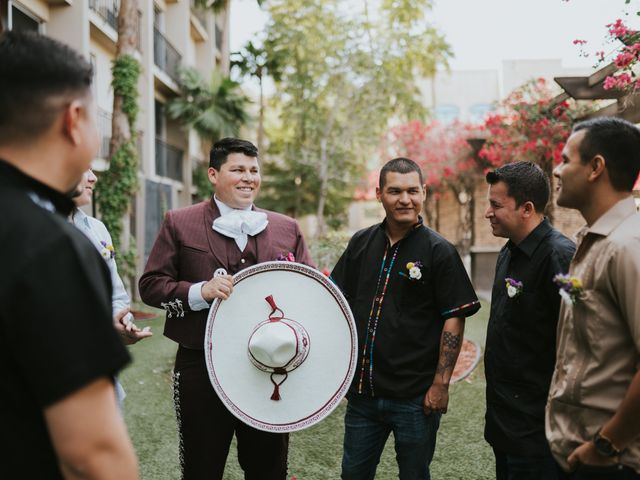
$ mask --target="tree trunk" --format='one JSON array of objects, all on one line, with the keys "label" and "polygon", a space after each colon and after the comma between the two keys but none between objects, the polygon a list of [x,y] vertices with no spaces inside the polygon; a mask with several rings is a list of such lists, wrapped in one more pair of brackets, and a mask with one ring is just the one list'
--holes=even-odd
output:
[{"label": "tree trunk", "polygon": [[322,237],[326,232],[326,223],[324,217],[324,211],[326,203],[328,191],[328,163],[327,140],[326,136],[322,138],[320,145],[321,152],[320,156],[319,175],[321,182],[318,201],[317,214],[316,212],[317,220],[317,224],[316,237]]},{"label": "tree trunk", "polygon": [[257,135],[257,146],[261,156],[264,158],[265,154],[263,150],[264,146],[264,102],[263,83],[263,79],[261,73],[258,77],[259,85],[259,113]]},{"label": "tree trunk", "polygon": [[328,194],[329,172],[329,161],[328,140],[333,128],[336,108],[331,108],[331,112],[320,142],[320,154],[319,177],[321,182],[318,201],[317,213],[316,213],[318,225],[316,232],[316,238],[320,237],[326,233],[326,223],[324,217],[324,212]]},{"label": "tree trunk", "polygon": [[221,60],[221,69],[224,75],[228,77],[230,69],[229,48],[229,38],[230,16],[230,0],[224,0],[224,6],[220,14],[223,16],[222,29],[222,41],[220,46]]},{"label": "tree trunk", "polygon": [[[116,58],[126,55],[130,55],[135,56],[137,40],[137,30],[138,0],[121,0],[118,15],[118,39],[116,45]],[[127,116],[123,110],[123,97],[114,93],[114,99],[112,117],[112,133],[110,141],[109,157],[111,158],[123,144],[127,143],[132,138],[131,130],[136,125],[130,126],[128,122]]]},{"label": "tree trunk", "polygon": [[540,161],[540,165],[546,175],[548,176],[550,185],[549,200],[544,212],[553,226],[555,217],[555,191],[554,187],[553,166],[553,161],[550,159],[546,159],[542,158]]}]

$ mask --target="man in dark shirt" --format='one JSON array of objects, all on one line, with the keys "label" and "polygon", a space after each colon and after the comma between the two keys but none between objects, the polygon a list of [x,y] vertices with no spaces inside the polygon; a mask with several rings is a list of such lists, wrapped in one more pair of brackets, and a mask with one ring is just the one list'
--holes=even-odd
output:
[{"label": "man in dark shirt", "polygon": [[92,69],[88,63],[73,50],[46,37],[34,34],[8,32],[0,36],[0,247],[0,306],[0,413],[1,477],[9,479],[51,479],[72,478],[128,480],[138,478],[136,460],[116,403],[113,375],[128,362],[129,356],[113,326],[111,315],[111,289],[108,267],[89,240],[66,219],[74,205],[66,193],[73,191],[97,150],[98,141],[91,90]]},{"label": "man in dark shirt", "polygon": [[454,247],[440,235],[424,226],[419,215],[425,196],[422,173],[417,163],[404,157],[388,161],[382,169],[376,195],[387,213],[384,222],[355,233],[330,276],[344,293],[354,314],[358,330],[359,348],[358,366],[348,397],[342,467],[342,479],[373,479],[379,459],[389,434],[394,432],[397,459],[401,479],[430,479],[429,467],[435,448],[435,440],[441,414],[447,412],[449,383],[462,343],[465,317],[472,315],[481,307],[460,258]]},{"label": "man in dark shirt", "polygon": [[487,403],[485,437],[495,451],[497,480],[552,480],[556,478],[555,467],[544,433],[544,411],[555,360],[555,341],[560,299],[558,288],[553,281],[554,275],[566,272],[575,250],[575,244],[553,228],[543,213],[549,198],[549,180],[539,167],[530,162],[515,162],[487,174],[489,204],[485,216],[489,220],[494,235],[510,239],[500,251],[497,261],[485,353],[485,366],[487,385]]}]

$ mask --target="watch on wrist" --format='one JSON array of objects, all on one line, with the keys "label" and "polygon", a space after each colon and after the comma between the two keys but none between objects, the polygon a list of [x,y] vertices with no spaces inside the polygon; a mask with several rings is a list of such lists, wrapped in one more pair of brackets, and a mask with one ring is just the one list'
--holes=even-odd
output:
[{"label": "watch on wrist", "polygon": [[620,455],[621,450],[617,449],[610,439],[600,434],[601,430],[600,428],[595,434],[592,440],[595,446],[596,451],[601,455],[607,457],[615,457]]}]

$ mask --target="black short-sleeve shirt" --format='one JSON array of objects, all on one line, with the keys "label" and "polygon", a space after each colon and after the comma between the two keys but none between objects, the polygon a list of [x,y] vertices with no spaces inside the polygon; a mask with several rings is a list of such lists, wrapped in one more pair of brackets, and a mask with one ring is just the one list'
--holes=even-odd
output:
[{"label": "black short-sleeve shirt", "polygon": [[108,268],[94,247],[79,230],[65,220],[73,205],[66,197],[26,176],[5,162],[0,161],[0,262],[2,269],[0,280],[0,401],[0,442],[3,446],[3,463],[1,469],[6,478],[62,478],[47,430],[43,414],[44,409],[101,377],[111,377],[129,361],[129,355],[113,327],[111,307],[111,288]]},{"label": "black short-sleeve shirt", "polygon": [[425,393],[432,383],[439,357],[440,340],[445,319],[453,317],[467,317],[478,311],[480,305],[458,253],[450,243],[437,233],[422,225],[421,220],[405,237],[394,245],[390,244],[384,229],[384,222],[360,231],[353,236],[331,274],[333,280],[344,293],[354,314],[358,330],[359,356],[352,392],[384,397],[409,398]]},{"label": "black short-sleeve shirt", "polygon": [[[498,257],[492,295],[492,302],[485,349],[485,371],[487,382],[487,404],[485,438],[495,448],[507,454],[530,456],[541,456],[549,453],[544,430],[545,407],[555,362],[556,330],[559,312],[560,296],[552,278],[559,273],[566,273],[575,250],[574,243],[552,227],[546,218],[518,246],[509,240],[502,249]],[[506,278],[522,283],[521,291],[511,298],[507,293]]]}]

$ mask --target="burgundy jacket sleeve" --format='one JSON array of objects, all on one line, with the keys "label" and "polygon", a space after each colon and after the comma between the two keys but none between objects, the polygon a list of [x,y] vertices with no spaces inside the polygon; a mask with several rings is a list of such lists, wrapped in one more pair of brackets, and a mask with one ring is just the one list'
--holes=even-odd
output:
[{"label": "burgundy jacket sleeve", "polygon": [[189,309],[188,294],[189,289],[194,282],[190,282],[178,279],[180,265],[179,258],[181,247],[177,238],[172,211],[168,211],[149,256],[144,272],[139,281],[139,292],[144,303],[155,307],[162,308],[162,303],[180,300],[185,311]]}]

